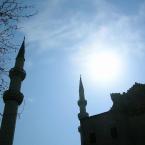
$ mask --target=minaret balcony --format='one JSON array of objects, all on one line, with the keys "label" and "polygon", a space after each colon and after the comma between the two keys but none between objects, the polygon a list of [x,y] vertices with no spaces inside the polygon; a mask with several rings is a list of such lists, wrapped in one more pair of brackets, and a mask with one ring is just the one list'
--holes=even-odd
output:
[{"label": "minaret balcony", "polygon": [[82,105],[86,106],[87,105],[87,101],[85,100],[79,100],[78,103],[79,106],[83,106]]},{"label": "minaret balcony", "polygon": [[22,103],[24,96],[21,92],[16,92],[13,90],[8,90],[4,92],[3,99],[5,103],[8,101],[16,101],[18,104],[19,105]]},{"label": "minaret balcony", "polygon": [[14,68],[11,69],[9,73],[9,75],[11,79],[15,76],[16,76],[20,77],[23,82],[24,78],[25,80],[26,74],[25,70],[14,67]]}]

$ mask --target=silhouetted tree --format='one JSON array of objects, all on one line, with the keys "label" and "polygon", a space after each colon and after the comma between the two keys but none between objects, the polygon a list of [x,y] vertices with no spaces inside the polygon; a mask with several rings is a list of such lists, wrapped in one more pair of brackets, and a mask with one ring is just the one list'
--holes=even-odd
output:
[{"label": "silhouetted tree", "polygon": [[31,17],[32,16],[36,14],[36,11],[32,6],[22,3],[18,0],[0,0],[0,95],[7,86],[7,82],[5,79],[5,75],[7,75],[7,65],[9,61],[11,55],[9,55],[17,49],[17,47],[16,43],[13,42],[13,39],[16,33],[17,29],[19,29],[18,24],[22,19]]}]

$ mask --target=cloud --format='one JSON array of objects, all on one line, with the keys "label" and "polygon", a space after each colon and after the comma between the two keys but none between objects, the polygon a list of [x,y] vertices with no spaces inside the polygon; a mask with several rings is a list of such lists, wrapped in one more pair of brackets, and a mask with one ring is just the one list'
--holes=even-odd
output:
[{"label": "cloud", "polygon": [[144,10],[145,5],[143,2],[141,7],[138,10],[136,14],[130,15],[120,12],[113,3],[109,2],[105,0],[99,1],[81,1],[83,0],[78,1],[68,2],[64,0],[60,1],[57,0],[53,1],[45,1],[45,6],[42,11],[41,7],[40,13],[31,21],[24,23],[24,31],[27,35],[31,44],[37,43],[37,49],[40,54],[48,50],[53,49],[60,49],[69,51],[74,50],[75,56],[80,52],[94,51],[102,49],[114,49],[119,51],[125,54],[129,54],[137,56],[144,56],[145,50],[144,46],[144,42],[142,38],[144,35],[143,31],[144,23],[143,18],[145,17]]},{"label": "cloud", "polygon": [[[109,11],[100,10],[96,16],[96,18],[92,21],[91,28],[88,34],[84,39],[84,41],[77,46],[77,48],[78,58],[82,58],[78,55],[82,53],[85,57],[85,53],[92,52],[90,53],[96,52],[100,50],[105,50],[105,49],[109,50],[109,49],[117,51],[122,54],[128,56],[141,57],[143,58],[145,54],[145,43],[143,39],[144,35],[144,28],[139,26],[144,26],[144,19],[145,15],[142,11],[144,3],[143,4],[138,11],[139,12],[135,15],[126,15],[123,13],[116,13],[115,7],[114,9],[109,9]],[[86,31],[88,27],[84,28],[84,31]],[[90,26],[91,25],[87,25],[85,26]],[[74,55],[73,58],[75,59]]]}]

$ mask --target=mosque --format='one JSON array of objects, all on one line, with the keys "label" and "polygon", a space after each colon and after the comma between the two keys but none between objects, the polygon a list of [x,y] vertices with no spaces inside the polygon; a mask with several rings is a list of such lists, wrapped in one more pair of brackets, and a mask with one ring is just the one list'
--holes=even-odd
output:
[{"label": "mosque", "polygon": [[[80,135],[81,141],[81,145],[145,145],[145,84],[135,83],[128,91],[121,94],[119,93],[112,93],[111,98],[113,102],[112,108],[108,111],[103,113],[91,116],[87,113],[86,108],[87,102],[85,99],[84,90],[82,80],[80,77],[79,92],[79,99],[78,104],[80,111],[78,117],[80,121],[80,125],[78,129]],[[23,68],[25,59],[24,57],[25,51],[25,40],[24,40],[17,55],[15,64],[14,68],[11,69],[9,73],[10,81],[9,89],[5,92],[3,96],[3,100],[5,104],[4,109],[0,130],[0,145],[13,145],[13,142],[16,122],[18,109],[22,102],[24,97],[21,91],[21,83],[25,78],[26,74]]]},{"label": "mosque", "polygon": [[96,115],[91,116],[86,112],[86,108],[87,102],[85,99],[84,90],[81,78],[80,77],[79,94],[79,98],[78,105],[80,109],[80,114],[79,112],[78,117],[80,121],[80,125],[78,129],[80,133],[81,141],[81,145],[145,145],[145,84],[143,84],[135,83],[127,92],[122,94],[118,93],[113,93],[111,94],[111,98],[113,102],[113,106],[112,107],[109,111]]}]

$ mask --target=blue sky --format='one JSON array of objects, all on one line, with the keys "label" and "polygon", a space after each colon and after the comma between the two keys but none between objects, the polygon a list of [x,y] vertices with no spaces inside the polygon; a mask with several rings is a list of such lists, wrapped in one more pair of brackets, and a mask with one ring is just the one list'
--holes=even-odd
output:
[{"label": "blue sky", "polygon": [[[144,64],[145,60],[145,43],[144,39],[145,31],[145,0],[96,0],[75,0],[71,1],[65,0],[51,0],[35,1],[31,0],[31,4],[35,5],[39,12],[39,14],[28,20],[23,21],[20,25],[24,27],[21,30],[21,35],[20,44],[25,34],[26,38],[26,56],[25,69],[27,73],[27,76],[22,85],[22,91],[25,96],[25,102],[20,107],[19,112],[23,111],[20,118],[18,118],[16,128],[14,144],[17,145],[24,145],[28,144],[35,145],[50,145],[67,145],[68,143],[71,145],[80,145],[80,137],[77,129],[79,125],[77,115],[79,111],[77,104],[78,96],[79,75],[82,74],[82,78],[85,90],[86,99],[88,100],[87,110],[90,115],[97,114],[109,110],[112,104],[110,97],[110,93],[127,91],[135,82],[145,83],[145,68]],[[122,66],[119,70],[119,75],[110,81],[105,80],[101,82],[92,78],[89,68],[87,70],[86,65],[93,54],[97,54],[101,51],[106,52],[115,52],[122,62]]]}]

